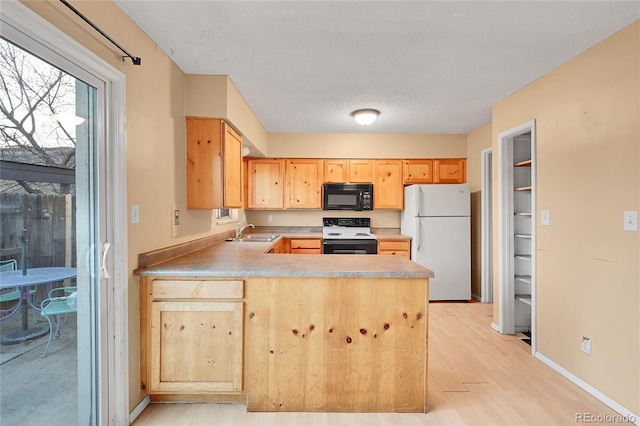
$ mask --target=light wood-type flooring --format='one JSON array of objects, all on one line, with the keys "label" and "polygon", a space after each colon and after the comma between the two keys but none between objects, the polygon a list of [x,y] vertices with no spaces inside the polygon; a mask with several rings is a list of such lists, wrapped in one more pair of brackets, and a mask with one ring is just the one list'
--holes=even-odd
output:
[{"label": "light wood-type flooring", "polygon": [[426,414],[374,413],[263,413],[247,412],[244,404],[187,404],[181,403],[150,404],[134,423],[135,426],[156,425],[346,425],[350,426],[363,425],[563,425],[576,424],[576,413],[615,414],[611,409],[533,357],[529,346],[516,336],[504,336],[491,329],[492,305],[477,303],[431,303],[429,317],[428,410]]}]

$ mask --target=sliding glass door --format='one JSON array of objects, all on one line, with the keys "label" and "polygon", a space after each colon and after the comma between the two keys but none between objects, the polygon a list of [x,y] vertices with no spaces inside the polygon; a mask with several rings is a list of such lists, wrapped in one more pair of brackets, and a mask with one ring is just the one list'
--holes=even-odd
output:
[{"label": "sliding glass door", "polygon": [[[16,2],[3,2],[0,30],[0,189],[1,202],[0,266],[10,265],[0,271],[0,335],[20,336],[16,342],[3,340],[0,346],[0,424],[128,424],[128,384],[126,270],[126,186],[124,151],[124,77],[22,5]],[[50,278],[36,280],[38,273]]]}]

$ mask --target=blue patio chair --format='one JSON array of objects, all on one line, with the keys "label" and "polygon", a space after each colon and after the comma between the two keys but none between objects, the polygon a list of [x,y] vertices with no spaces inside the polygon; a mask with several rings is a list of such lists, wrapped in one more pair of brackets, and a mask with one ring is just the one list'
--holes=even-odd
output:
[{"label": "blue patio chair", "polygon": [[[8,302],[12,302],[20,300],[21,296],[21,291],[19,288],[15,288],[15,289],[0,293],[0,303]],[[17,270],[17,261],[14,259],[0,261],[0,272],[11,271]],[[28,290],[33,303],[36,291],[35,286]],[[10,312],[6,317],[13,315],[17,311],[17,307],[16,309],[11,309],[1,312]],[[34,323],[36,320],[35,309],[33,312],[34,318]]]},{"label": "blue patio chair", "polygon": [[[49,291],[48,298],[42,301],[41,308],[41,314],[49,322],[49,338],[43,354],[42,358],[46,357],[50,345],[54,334],[54,322],[55,324],[55,338],[57,339],[60,335],[60,315],[77,312],[77,303],[76,296],[77,286],[62,287],[56,288]],[[58,292],[64,296],[54,296]]]}]

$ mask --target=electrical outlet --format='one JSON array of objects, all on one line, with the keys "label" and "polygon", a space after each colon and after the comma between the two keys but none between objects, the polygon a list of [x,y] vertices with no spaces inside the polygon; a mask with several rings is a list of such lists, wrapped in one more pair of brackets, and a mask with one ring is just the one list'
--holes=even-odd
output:
[{"label": "electrical outlet", "polygon": [[138,224],[140,219],[139,205],[131,205],[131,223],[134,224]]},{"label": "electrical outlet", "polygon": [[174,211],[174,220],[173,224],[176,225],[180,225],[180,210],[176,209]]},{"label": "electrical outlet", "polygon": [[273,221],[273,215],[269,214],[268,216],[267,214],[267,221],[268,223],[272,223]]},{"label": "electrical outlet", "polygon": [[583,336],[581,344],[581,350],[585,353],[589,355],[591,355],[591,339],[587,337]]}]

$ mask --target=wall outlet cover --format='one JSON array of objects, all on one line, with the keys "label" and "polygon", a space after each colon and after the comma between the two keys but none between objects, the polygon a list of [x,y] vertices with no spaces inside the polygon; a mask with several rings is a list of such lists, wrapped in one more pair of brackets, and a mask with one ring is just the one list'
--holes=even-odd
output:
[{"label": "wall outlet cover", "polygon": [[586,337],[583,337],[581,344],[581,350],[585,353],[589,355],[591,355],[591,342],[590,338]]}]

